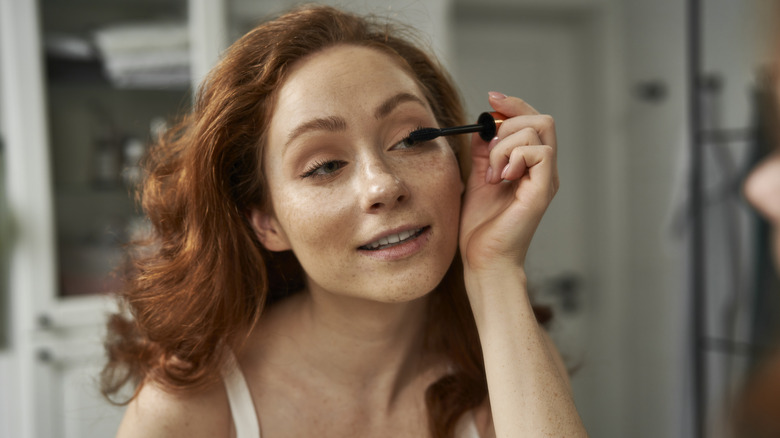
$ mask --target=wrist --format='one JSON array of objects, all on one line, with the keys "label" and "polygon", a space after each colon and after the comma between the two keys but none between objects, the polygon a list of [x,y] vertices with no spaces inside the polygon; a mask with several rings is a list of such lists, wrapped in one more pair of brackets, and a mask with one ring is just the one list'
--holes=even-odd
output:
[{"label": "wrist", "polygon": [[524,269],[513,268],[515,269],[495,269],[474,271],[469,269],[464,269],[464,277],[466,290],[477,325],[481,326],[485,323],[492,322],[501,325],[504,317],[510,318],[519,317],[524,320],[527,316],[534,320],[533,311],[527,291],[527,278]]},{"label": "wrist", "polygon": [[527,287],[527,277],[524,269],[515,265],[511,265],[504,266],[495,264],[488,267],[474,268],[467,265],[464,268],[464,279],[466,284],[467,290],[476,292],[485,289],[491,290],[515,287],[520,286],[524,292]]},{"label": "wrist", "polygon": [[524,271],[525,261],[525,252],[501,250],[483,246],[464,248],[463,244],[461,247],[461,258],[465,270],[476,275],[489,275],[506,272]]}]

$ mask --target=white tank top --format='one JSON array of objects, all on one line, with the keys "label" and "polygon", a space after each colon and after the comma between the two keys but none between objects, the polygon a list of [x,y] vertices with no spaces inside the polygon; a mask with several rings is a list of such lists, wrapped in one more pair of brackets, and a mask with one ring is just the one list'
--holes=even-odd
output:
[{"label": "white tank top", "polygon": [[[222,372],[222,376],[226,391],[237,438],[261,438],[259,423],[252,398],[245,378],[232,354],[231,354]],[[480,438],[472,412],[469,411],[461,417],[456,426],[455,438]]]}]

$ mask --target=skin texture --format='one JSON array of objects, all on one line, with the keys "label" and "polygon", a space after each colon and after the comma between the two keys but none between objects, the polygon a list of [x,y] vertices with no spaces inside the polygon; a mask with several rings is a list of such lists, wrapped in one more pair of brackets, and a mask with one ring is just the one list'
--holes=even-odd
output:
[{"label": "skin texture", "polygon": [[[387,56],[372,50],[356,47],[336,47],[313,57],[296,69],[282,88],[271,124],[264,165],[269,183],[274,215],[270,218],[257,211],[252,219],[261,239],[268,248],[276,250],[292,249],[307,274],[310,294],[332,293],[387,302],[406,301],[423,296],[435,287],[448,268],[455,253],[462,186],[454,153],[443,138],[411,147],[399,143],[417,126],[435,126],[435,119],[416,83]],[[373,251],[362,251],[358,248],[394,230],[417,229],[428,226],[419,250],[406,257],[383,260]],[[330,127],[315,126],[288,141],[292,133],[313,120],[341,121]],[[415,100],[396,101],[385,115],[375,117],[382,105],[400,95],[413,96]],[[300,175],[316,167],[319,171],[305,178]]]},{"label": "skin texture", "polygon": [[[391,57],[368,48],[342,45],[319,52],[297,63],[279,93],[263,158],[273,209],[252,211],[249,218],[261,243],[270,251],[294,250],[308,277],[306,290],[269,307],[237,356],[239,365],[248,382],[264,437],[365,437],[428,436],[424,394],[427,387],[447,372],[447,362],[425,350],[422,340],[428,293],[438,285],[460,246],[464,264],[466,287],[482,343],[490,396],[473,414],[482,437],[586,436],[573,402],[565,369],[554,346],[536,322],[526,288],[523,266],[530,238],[558,187],[554,123],[521,100],[492,92],[489,105],[509,117],[490,144],[473,136],[473,171],[463,186],[454,154],[443,138],[406,150],[401,141],[412,129],[437,125],[415,81]],[[234,436],[223,389],[192,397],[163,395],[154,385],[147,385],[129,408],[119,436],[198,436]],[[362,248],[384,236],[406,230],[423,231],[406,243],[378,252]]]}]

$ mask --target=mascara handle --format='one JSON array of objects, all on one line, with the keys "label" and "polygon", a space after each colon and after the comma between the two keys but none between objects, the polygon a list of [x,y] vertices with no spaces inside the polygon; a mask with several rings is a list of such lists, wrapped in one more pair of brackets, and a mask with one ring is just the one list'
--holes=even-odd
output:
[{"label": "mascara handle", "polygon": [[483,128],[479,132],[480,137],[486,142],[490,142],[495,136],[500,126],[507,118],[506,116],[498,112],[483,112],[478,118],[477,124]]}]

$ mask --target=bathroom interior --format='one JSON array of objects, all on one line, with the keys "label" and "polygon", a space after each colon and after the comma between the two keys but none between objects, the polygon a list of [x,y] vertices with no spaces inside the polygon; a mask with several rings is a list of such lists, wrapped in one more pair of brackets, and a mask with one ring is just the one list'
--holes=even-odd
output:
[{"label": "bathroom interior", "polygon": [[[576,404],[591,437],[728,437],[728,414],[747,376],[776,339],[780,289],[768,266],[766,229],[740,193],[742,179],[765,147],[765,70],[773,55],[773,0],[328,0],[328,4],[392,18],[417,28],[453,75],[472,119],[487,109],[488,90],[521,97],[557,121],[561,188],[546,214],[529,251],[527,270],[535,299],[555,311],[550,331],[569,366]],[[122,244],[143,230],[144,222],[129,190],[142,174],[138,163],[150,139],[191,102],[193,91],[227,46],[256,23],[301,3],[289,0],[0,0],[0,315],[0,437],[113,437],[124,408],[110,405],[99,394],[96,381],[103,362],[102,339],[106,314],[115,308],[112,271],[122,256]]]}]

